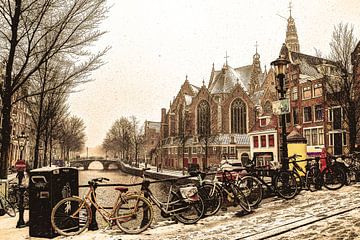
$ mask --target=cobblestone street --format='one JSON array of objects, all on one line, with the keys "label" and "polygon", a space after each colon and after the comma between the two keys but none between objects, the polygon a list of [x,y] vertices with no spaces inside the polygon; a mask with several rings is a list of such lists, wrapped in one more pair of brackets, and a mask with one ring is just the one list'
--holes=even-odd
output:
[{"label": "cobblestone street", "polygon": [[[229,208],[227,212],[221,211],[217,215],[203,219],[194,225],[175,224],[171,221],[166,221],[154,222],[151,228],[139,235],[125,235],[115,228],[111,230],[88,231],[78,236],[67,238],[76,240],[85,239],[120,239],[124,240],[133,239],[142,239],[146,240],[155,239],[175,239],[179,240],[192,239],[220,239],[280,239],[280,240],[291,239],[359,239],[360,217],[358,213],[360,205],[360,185],[354,185],[349,187],[344,187],[337,191],[329,191],[325,190],[313,193],[307,191],[303,191],[295,199],[288,201],[275,198],[266,199],[259,208],[255,209],[253,213],[244,216],[234,208]],[[20,229],[15,229],[16,219],[11,219],[6,216],[0,217],[0,233],[1,239],[29,239],[28,234],[28,228]],[[57,239],[63,239],[61,236]]]}]

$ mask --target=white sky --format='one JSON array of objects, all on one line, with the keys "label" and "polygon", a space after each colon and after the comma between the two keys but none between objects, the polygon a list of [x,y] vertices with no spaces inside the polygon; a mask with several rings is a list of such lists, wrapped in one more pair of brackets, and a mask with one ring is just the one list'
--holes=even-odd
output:
[{"label": "white sky", "polygon": [[[168,108],[170,102],[178,92],[187,74],[190,83],[201,86],[203,78],[208,83],[213,61],[216,71],[220,69],[225,61],[224,57],[227,50],[229,57],[228,61],[230,66],[235,67],[251,64],[257,40],[262,68],[266,63],[268,70],[271,61],[277,59],[282,43],[284,42],[287,22],[276,14],[289,17],[288,0],[133,0],[109,0],[110,10],[108,19],[102,24],[102,28],[108,32],[99,42],[97,46],[102,48],[106,46],[112,47],[104,59],[107,64],[92,74],[93,81],[80,87],[80,92],[72,94],[69,100],[71,113],[82,118],[86,125],[87,142],[85,146],[92,147],[101,144],[108,130],[117,118],[135,115],[142,124],[145,120],[160,121],[160,112],[162,107]],[[334,25],[341,22],[353,24],[358,39],[360,31],[360,0],[292,0],[292,15],[295,19],[300,45],[300,51],[314,56],[314,46],[326,54]]]}]

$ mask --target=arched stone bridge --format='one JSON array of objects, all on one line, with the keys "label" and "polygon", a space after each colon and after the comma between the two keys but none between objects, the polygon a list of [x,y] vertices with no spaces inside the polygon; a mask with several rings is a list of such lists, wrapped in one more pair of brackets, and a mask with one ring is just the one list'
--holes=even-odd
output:
[{"label": "arched stone bridge", "polygon": [[83,170],[88,170],[89,166],[92,162],[99,162],[103,165],[103,169],[106,170],[108,170],[110,165],[115,165],[119,170],[121,167],[121,162],[117,160],[96,159],[77,159],[79,160],[74,160],[70,161],[70,166],[73,167],[82,167],[85,169]]}]

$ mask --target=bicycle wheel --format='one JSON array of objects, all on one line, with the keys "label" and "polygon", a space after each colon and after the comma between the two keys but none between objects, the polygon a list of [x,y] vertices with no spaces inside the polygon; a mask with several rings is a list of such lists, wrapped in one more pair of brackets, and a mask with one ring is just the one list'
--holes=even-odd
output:
[{"label": "bicycle wheel", "polygon": [[116,219],[116,223],[119,228],[126,233],[131,234],[137,234],[147,229],[150,225],[153,219],[154,214],[152,206],[150,202],[145,197],[138,195],[129,195],[131,196],[126,196],[123,200],[117,207],[115,215]]},{"label": "bicycle wheel", "polygon": [[232,193],[233,193],[235,198],[235,202],[241,206],[245,212],[249,213],[250,211],[251,213],[251,207],[245,195],[237,185],[233,184],[229,185],[231,186]]},{"label": "bicycle wheel", "polygon": [[263,192],[262,183],[256,178],[252,176],[244,176],[236,183],[237,185],[240,189],[245,195],[251,207],[257,207],[262,200],[263,198]]},{"label": "bicycle wheel", "polygon": [[56,204],[52,211],[51,216],[51,223],[55,231],[61,235],[66,236],[70,236],[77,235],[84,231],[88,227],[91,220],[91,210],[89,206],[82,199],[74,197],[70,197],[63,199]]},{"label": "bicycle wheel", "polygon": [[4,198],[5,197],[0,197],[1,205],[4,210],[10,217],[14,217],[16,216],[16,212],[15,208],[13,204],[9,202],[10,201]]},{"label": "bicycle wheel", "polygon": [[297,186],[297,193],[295,194],[299,194],[301,191],[303,187],[303,181],[299,173],[295,171],[291,171],[291,172],[294,176],[296,180]]},{"label": "bicycle wheel", "polygon": [[317,180],[318,172],[316,169],[312,168],[306,173],[306,181],[305,179],[307,189],[312,192],[319,190],[319,180]]},{"label": "bicycle wheel", "polygon": [[326,188],[330,190],[336,190],[340,188],[345,184],[346,178],[345,172],[341,169],[330,166],[331,167],[327,167],[322,171],[321,176],[322,174],[323,183]]},{"label": "bicycle wheel", "polygon": [[285,199],[290,199],[294,198],[297,194],[297,185],[296,180],[293,174],[287,171],[280,171],[275,178],[274,187],[275,190],[277,194],[281,197]]},{"label": "bicycle wheel", "polygon": [[205,208],[204,216],[209,216],[214,215],[220,210],[223,200],[223,198],[221,190],[215,184],[205,183],[201,188],[204,192],[205,193],[203,197]]},{"label": "bicycle wheel", "polygon": [[180,195],[180,193],[173,193],[173,195],[171,199],[172,205],[172,210],[176,212],[179,211],[179,213],[174,214],[174,218],[178,220],[180,222],[184,224],[193,224],[199,221],[204,214],[205,209],[204,204],[204,202],[200,194],[199,196],[198,194],[199,198],[197,201],[189,201],[185,199],[183,199]]}]

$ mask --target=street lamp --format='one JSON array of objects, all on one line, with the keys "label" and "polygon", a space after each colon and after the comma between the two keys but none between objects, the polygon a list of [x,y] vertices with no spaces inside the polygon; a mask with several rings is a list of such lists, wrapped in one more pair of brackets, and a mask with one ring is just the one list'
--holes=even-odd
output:
[{"label": "street lamp", "polygon": [[[270,65],[274,66],[276,76],[275,76],[278,81],[278,85],[276,89],[280,95],[279,101],[285,99],[286,89],[284,85],[285,85],[285,74],[287,67],[290,62],[282,55],[274,61],[270,63],[272,64]],[[287,143],[286,128],[286,116],[283,112],[281,116],[282,130],[282,143],[281,147],[282,151],[282,168],[287,170],[289,168],[288,155]]]},{"label": "street lamp", "polygon": [[24,160],[23,157],[23,151],[26,144],[27,137],[23,131],[22,131],[20,135],[19,135],[17,139],[18,141],[20,152],[20,160]]},{"label": "street lamp", "polygon": [[19,192],[17,201],[18,203],[19,214],[19,218],[16,227],[19,228],[25,227],[27,226],[25,222],[23,217],[24,215],[24,196],[25,188],[22,184],[22,181],[24,177],[24,171],[26,168],[26,163],[23,158],[23,151],[26,144],[27,138],[27,137],[23,131],[21,133],[17,138],[20,151],[20,158],[18,162],[15,165],[17,169],[18,187]]}]

